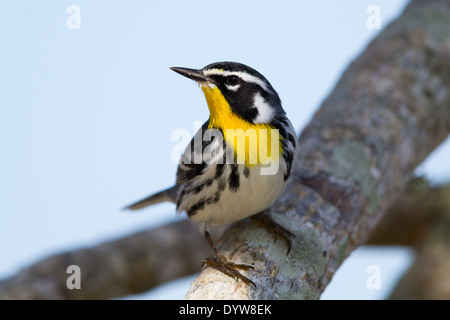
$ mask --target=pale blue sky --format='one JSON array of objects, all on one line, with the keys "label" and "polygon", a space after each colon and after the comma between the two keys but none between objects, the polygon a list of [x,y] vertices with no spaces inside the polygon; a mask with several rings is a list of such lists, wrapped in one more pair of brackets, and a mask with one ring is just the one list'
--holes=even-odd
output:
[{"label": "pale blue sky", "polygon": [[[164,204],[133,215],[120,211],[124,205],[172,184],[175,178],[176,163],[171,162],[171,150],[177,143],[171,140],[171,133],[180,127],[193,131],[194,121],[206,121],[208,112],[201,90],[193,83],[171,71],[168,67],[177,66],[199,68],[216,61],[231,60],[248,64],[263,73],[279,93],[286,111],[299,132],[335,84],[341,73],[379,31],[366,28],[367,6],[375,4],[381,8],[382,28],[405,7],[406,0],[288,1],[115,1],[107,0],[87,1],[11,1],[3,2],[0,15],[0,143],[3,152],[0,161],[0,192],[2,203],[0,226],[0,278],[7,276],[36,260],[56,252],[91,245],[139,230],[178,219],[173,205]],[[450,177],[448,165],[450,147],[447,142],[420,170],[428,174],[436,181]],[[74,4],[81,8],[81,30],[70,30],[66,27],[67,7]]]}]

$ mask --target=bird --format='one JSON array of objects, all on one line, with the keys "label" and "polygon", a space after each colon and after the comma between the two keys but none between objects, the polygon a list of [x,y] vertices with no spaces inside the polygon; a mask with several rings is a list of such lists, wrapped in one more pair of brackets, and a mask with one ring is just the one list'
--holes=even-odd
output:
[{"label": "bird", "polygon": [[254,269],[253,266],[233,263],[218,251],[209,232],[211,226],[228,224],[250,217],[281,236],[288,242],[288,254],[291,243],[289,239],[293,234],[273,221],[269,216],[260,214],[272,205],[285,189],[291,174],[297,146],[295,131],[283,108],[279,95],[265,77],[253,68],[238,62],[224,61],[212,63],[200,69],[172,67],[173,71],[197,82],[204,94],[209,111],[209,118],[196,133],[182,155],[177,169],[175,185],[125,207],[125,209],[136,210],[161,202],[171,202],[175,204],[178,212],[185,212],[190,219],[198,224],[199,230],[211,246],[214,256],[203,260],[203,265],[212,267],[237,280],[256,287],[255,283],[240,272]]}]

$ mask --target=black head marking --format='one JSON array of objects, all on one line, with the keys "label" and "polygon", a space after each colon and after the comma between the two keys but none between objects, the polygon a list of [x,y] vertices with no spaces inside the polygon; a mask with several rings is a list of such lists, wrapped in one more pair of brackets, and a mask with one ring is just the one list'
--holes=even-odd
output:
[{"label": "black head marking", "polygon": [[255,105],[255,97],[258,93],[267,103],[267,104],[274,108],[274,113],[283,112],[282,110],[280,98],[267,79],[257,71],[252,68],[240,63],[232,62],[219,62],[208,65],[201,70],[220,90],[229,104],[233,112],[250,122],[254,124],[260,113]]}]

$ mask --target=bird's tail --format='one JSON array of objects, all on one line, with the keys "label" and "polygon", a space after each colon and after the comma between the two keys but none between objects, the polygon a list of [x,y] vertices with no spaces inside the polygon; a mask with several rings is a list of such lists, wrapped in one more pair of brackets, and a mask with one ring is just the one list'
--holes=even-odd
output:
[{"label": "bird's tail", "polygon": [[139,209],[155,204],[162,202],[171,202],[175,203],[176,202],[176,198],[178,187],[179,186],[174,186],[172,187],[156,193],[145,198],[137,202],[125,207],[124,210],[135,210]]}]

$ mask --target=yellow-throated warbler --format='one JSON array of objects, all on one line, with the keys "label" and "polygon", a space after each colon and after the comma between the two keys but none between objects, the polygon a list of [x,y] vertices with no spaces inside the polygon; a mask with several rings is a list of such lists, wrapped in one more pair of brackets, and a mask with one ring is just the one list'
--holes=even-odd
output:
[{"label": "yellow-throated warbler", "polygon": [[[243,280],[247,284],[255,284],[237,270],[247,270],[253,267],[230,262],[216,250],[208,230],[208,225],[217,225],[231,223],[257,214],[272,205],[285,188],[291,173],[296,147],[296,134],[282,107],[279,96],[265,77],[255,70],[243,64],[232,62],[217,62],[209,65],[199,70],[175,67],[171,70],[198,82],[204,93],[210,113],[210,117],[196,134],[182,156],[178,167],[175,186],[152,195],[127,207],[132,210],[165,201],[175,202],[178,212],[185,211],[190,219],[198,223],[201,231],[214,251],[215,256],[205,260],[206,265],[211,266],[232,277]],[[259,221],[268,222],[266,226],[272,227],[277,226],[277,230],[290,235],[287,231],[266,218]]]}]

